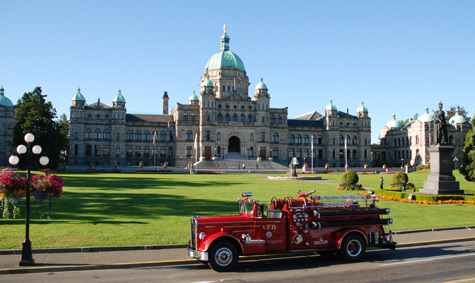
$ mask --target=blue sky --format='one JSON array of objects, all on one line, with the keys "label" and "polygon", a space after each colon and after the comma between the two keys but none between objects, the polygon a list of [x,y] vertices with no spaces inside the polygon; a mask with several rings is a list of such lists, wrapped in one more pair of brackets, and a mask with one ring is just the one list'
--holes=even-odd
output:
[{"label": "blue sky", "polygon": [[231,39],[229,48],[242,58],[251,83],[250,94],[262,76],[271,93],[271,107],[288,107],[289,118],[315,110],[322,113],[331,98],[339,110],[354,114],[363,100],[368,109],[372,122],[372,143],[377,142],[379,131],[395,114],[400,121],[423,113],[425,107],[436,109],[439,101],[444,102],[444,108],[462,104],[472,118],[475,112],[475,1],[198,1],[26,1],[0,0],[0,83],[5,89],[5,95],[15,103],[23,94],[40,85],[59,113],[69,115],[71,99],[79,86],[88,103],[94,103],[99,98],[109,106],[120,88],[126,100],[129,113],[161,114],[161,98],[164,91],[168,91],[171,109],[177,102],[186,104],[193,91],[199,92],[199,81],[207,61],[219,48],[224,23]]}]

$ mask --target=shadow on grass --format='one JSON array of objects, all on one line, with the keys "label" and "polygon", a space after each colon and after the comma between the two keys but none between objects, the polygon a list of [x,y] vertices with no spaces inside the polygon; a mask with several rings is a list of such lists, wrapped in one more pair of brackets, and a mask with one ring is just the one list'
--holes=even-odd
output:
[{"label": "shadow on grass", "polygon": [[[148,178],[136,178],[116,177],[112,178],[84,177],[75,177],[65,176],[63,179],[66,185],[63,197],[58,200],[53,200],[52,220],[44,219],[39,219],[41,207],[40,203],[32,200],[31,211],[31,223],[38,224],[65,224],[72,223],[111,224],[147,224],[164,217],[175,216],[179,217],[197,215],[202,216],[224,214],[235,214],[237,210],[237,203],[233,201],[212,200],[205,196],[201,198],[195,189],[210,187],[209,189],[224,188],[241,184],[234,182],[219,182],[187,181],[172,179]],[[188,196],[168,194],[164,193],[163,189],[178,188],[183,195],[183,188],[191,188]],[[7,220],[11,224],[24,224],[24,219]],[[24,201],[20,201],[21,217],[24,217],[25,209]],[[43,211],[46,216],[48,210],[48,201],[44,201],[43,206]],[[87,192],[82,193],[81,188],[87,188]]]}]

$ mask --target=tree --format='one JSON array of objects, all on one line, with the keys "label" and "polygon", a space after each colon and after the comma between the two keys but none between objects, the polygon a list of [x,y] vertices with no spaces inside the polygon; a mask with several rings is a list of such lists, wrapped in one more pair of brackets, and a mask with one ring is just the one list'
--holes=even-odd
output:
[{"label": "tree", "polygon": [[458,113],[459,111],[459,115],[463,116],[468,122],[469,120],[468,114],[469,115],[468,111],[466,111],[464,107],[459,105],[455,105],[457,106],[451,106],[446,112],[446,120],[450,120],[455,114],[457,108],[459,108]]},{"label": "tree", "polygon": [[475,115],[471,122],[472,128],[467,134],[465,138],[465,143],[463,151],[464,155],[462,162],[462,164],[459,169],[460,173],[464,176],[467,181],[475,182]]},{"label": "tree", "polygon": [[[23,97],[16,103],[16,115],[15,117],[17,125],[14,131],[13,143],[16,145],[24,143],[24,135],[31,132],[35,137],[33,144],[39,144],[42,148],[42,155],[48,156],[49,160],[48,168],[56,169],[61,160],[61,153],[66,151],[68,144],[68,138],[67,131],[68,123],[64,113],[60,120],[56,122],[56,110],[50,101],[46,102],[46,95],[43,95],[40,87],[36,87],[32,92],[24,93]],[[35,161],[35,167],[40,167],[39,163]],[[23,166],[22,162],[19,166]]]},{"label": "tree", "polygon": [[392,180],[394,184],[402,184],[404,180],[406,182],[408,181],[408,177],[406,173],[401,171],[398,171],[397,173],[393,175],[393,180]]},{"label": "tree", "polygon": [[343,174],[342,179],[342,183],[348,185],[357,184],[357,183],[359,180],[359,178],[355,171],[349,170]]}]

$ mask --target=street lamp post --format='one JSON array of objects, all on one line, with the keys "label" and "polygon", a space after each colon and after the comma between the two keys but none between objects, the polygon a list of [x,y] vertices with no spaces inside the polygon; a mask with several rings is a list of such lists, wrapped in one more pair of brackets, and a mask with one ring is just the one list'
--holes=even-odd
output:
[{"label": "street lamp post", "polygon": [[[30,211],[30,191],[29,184],[31,172],[31,162],[33,154],[40,154],[42,150],[41,146],[37,145],[32,146],[31,144],[34,140],[34,134],[28,133],[23,137],[27,145],[20,144],[17,148],[17,152],[19,155],[26,154],[27,178],[26,202],[25,233],[25,239],[22,246],[22,257],[19,266],[29,266],[34,265],[34,260],[32,256],[32,251],[31,242],[29,238]],[[9,159],[10,165],[17,165],[19,162],[19,157],[15,155],[11,155]],[[39,159],[40,165],[46,165],[50,162],[47,156],[43,156]]]}]

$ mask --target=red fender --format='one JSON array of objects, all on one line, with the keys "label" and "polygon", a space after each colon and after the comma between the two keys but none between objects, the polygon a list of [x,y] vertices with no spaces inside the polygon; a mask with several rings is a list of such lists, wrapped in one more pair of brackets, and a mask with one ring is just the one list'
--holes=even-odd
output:
[{"label": "red fender", "polygon": [[243,253],[243,247],[239,239],[238,239],[229,233],[225,232],[220,232],[207,236],[206,236],[205,240],[201,242],[200,246],[199,246],[198,250],[203,251],[207,251],[213,242],[220,239],[224,239],[226,238],[232,241],[233,242],[237,243],[240,250],[241,254]]},{"label": "red fender", "polygon": [[348,229],[350,230],[345,230],[341,232],[340,236],[337,243],[337,248],[340,249],[341,249],[341,245],[343,240],[348,234],[355,233],[361,235],[365,241],[367,246],[368,246],[368,240],[366,236],[362,231],[355,229]]}]

